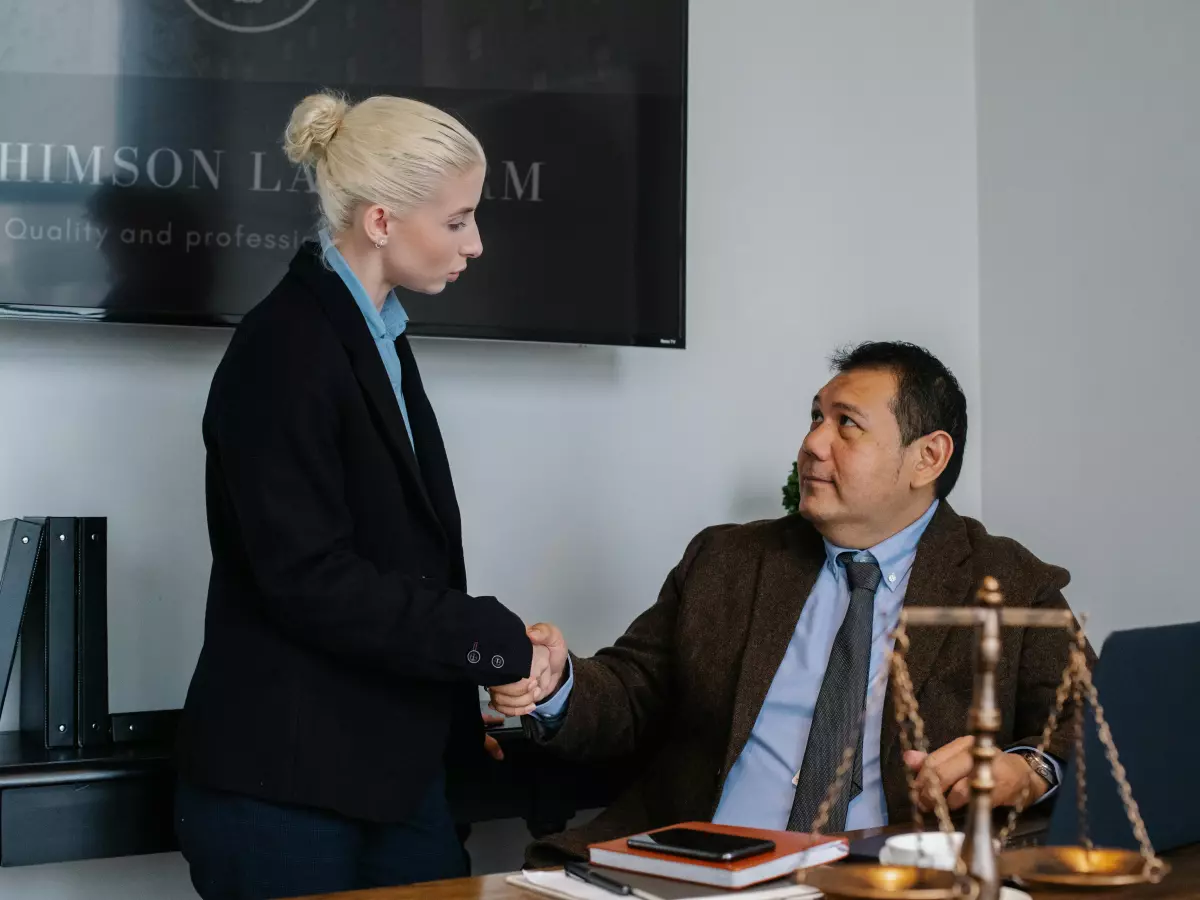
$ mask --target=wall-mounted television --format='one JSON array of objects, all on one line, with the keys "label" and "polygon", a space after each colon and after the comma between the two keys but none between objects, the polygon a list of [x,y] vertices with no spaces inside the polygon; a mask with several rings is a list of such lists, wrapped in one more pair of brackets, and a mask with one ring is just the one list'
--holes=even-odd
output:
[{"label": "wall-mounted television", "polygon": [[380,92],[417,97],[452,111],[479,135],[490,160],[484,199],[478,214],[485,252],[458,283],[438,297],[403,295],[414,335],[669,347],[684,346],[684,236],[686,0],[79,0],[69,4],[30,0],[0,0],[0,316],[197,325],[234,325],[279,280],[299,243],[315,235],[316,199],[306,173],[288,163],[281,150],[281,134],[293,105],[316,88],[334,88],[357,100]]}]

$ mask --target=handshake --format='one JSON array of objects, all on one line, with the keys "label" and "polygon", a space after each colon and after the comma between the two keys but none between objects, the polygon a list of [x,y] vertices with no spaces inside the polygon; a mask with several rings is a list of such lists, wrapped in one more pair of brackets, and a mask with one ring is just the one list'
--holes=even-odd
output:
[{"label": "handshake", "polygon": [[489,688],[491,709],[505,716],[521,716],[530,714],[537,704],[553,695],[561,686],[567,674],[567,646],[563,635],[559,628],[551,624],[539,623],[526,629],[533,651],[530,676],[512,684]]}]

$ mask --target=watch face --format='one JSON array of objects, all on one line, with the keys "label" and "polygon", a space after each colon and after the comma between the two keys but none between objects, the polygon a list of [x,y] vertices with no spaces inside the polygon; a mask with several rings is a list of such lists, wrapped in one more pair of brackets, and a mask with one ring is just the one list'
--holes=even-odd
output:
[{"label": "watch face", "polygon": [[1053,767],[1040,755],[1035,752],[1025,751],[1019,751],[1017,755],[1021,756],[1031,768],[1035,774],[1052,786],[1056,784],[1057,780]]},{"label": "watch face", "polygon": [[299,19],[316,4],[319,0],[184,0],[198,16],[212,25],[236,33],[261,33],[284,27]]}]

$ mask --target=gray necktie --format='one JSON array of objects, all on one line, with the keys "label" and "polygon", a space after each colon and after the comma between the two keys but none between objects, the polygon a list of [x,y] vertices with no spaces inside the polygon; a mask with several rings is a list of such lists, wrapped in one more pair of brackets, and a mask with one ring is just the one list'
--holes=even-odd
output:
[{"label": "gray necktie", "polygon": [[857,743],[852,770],[833,799],[824,833],[836,833],[844,830],[849,802],[862,791],[862,768],[863,738],[860,725],[866,700],[871,646],[874,593],[883,576],[876,561],[854,561],[854,553],[839,554],[838,562],[845,567],[850,588],[850,604],[836,636],[816,704],[788,824],[790,831],[808,831],[832,783],[846,747],[853,742]]}]

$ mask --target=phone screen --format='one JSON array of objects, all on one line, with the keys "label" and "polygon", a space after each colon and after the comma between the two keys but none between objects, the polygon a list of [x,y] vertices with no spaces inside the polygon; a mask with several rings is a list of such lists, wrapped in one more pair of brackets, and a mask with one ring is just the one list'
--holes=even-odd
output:
[{"label": "phone screen", "polygon": [[770,852],[776,848],[774,842],[766,839],[683,828],[672,828],[629,838],[627,842],[630,847],[661,853],[710,860],[730,861]]}]

